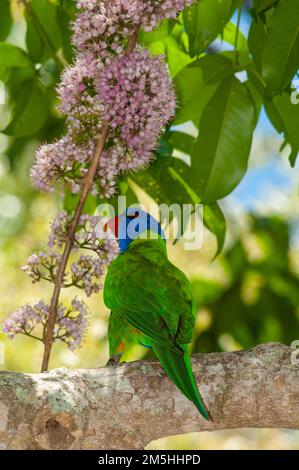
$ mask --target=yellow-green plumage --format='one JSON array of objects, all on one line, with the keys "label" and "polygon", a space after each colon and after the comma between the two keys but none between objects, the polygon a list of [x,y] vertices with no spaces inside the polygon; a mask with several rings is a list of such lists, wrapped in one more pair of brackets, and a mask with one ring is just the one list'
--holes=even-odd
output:
[{"label": "yellow-green plumage", "polygon": [[188,399],[192,401],[203,416],[210,419],[201,399],[193,376],[188,348],[188,344],[192,339],[196,312],[189,282],[185,275],[170,262],[167,257],[165,242],[160,238],[156,240],[135,239],[126,252],[119,255],[111,264],[108,270],[104,290],[104,302],[111,311],[109,331],[110,354],[115,354],[120,343],[129,343],[132,337],[132,330],[139,332],[144,336],[144,341],[151,345],[165,370],[170,378]]}]

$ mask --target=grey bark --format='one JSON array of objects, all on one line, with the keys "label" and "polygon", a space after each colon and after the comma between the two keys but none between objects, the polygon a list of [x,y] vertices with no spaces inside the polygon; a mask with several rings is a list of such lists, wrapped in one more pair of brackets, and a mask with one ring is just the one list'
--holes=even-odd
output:
[{"label": "grey bark", "polygon": [[0,449],[126,449],[143,448],[152,440],[171,435],[191,432],[248,427],[288,428],[299,429],[299,366],[293,360],[295,350],[277,343],[270,343],[245,351],[196,355],[193,359],[193,367],[200,391],[214,420],[210,423],[203,420],[192,404],[176,389],[156,361],[140,361],[90,370],[70,370],[63,368],[40,374],[28,374],[0,371]]}]

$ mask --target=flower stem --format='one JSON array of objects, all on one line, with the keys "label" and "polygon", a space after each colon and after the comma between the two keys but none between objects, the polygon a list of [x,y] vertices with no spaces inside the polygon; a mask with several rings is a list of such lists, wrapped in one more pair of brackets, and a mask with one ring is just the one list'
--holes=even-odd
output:
[{"label": "flower stem", "polygon": [[141,26],[136,26],[133,31],[129,39],[127,47],[127,53],[129,53],[133,51],[136,45],[139,31],[140,27]]},{"label": "flower stem", "polygon": [[[48,370],[49,363],[53,342],[53,335],[57,314],[57,308],[60,294],[67,265],[71,251],[73,247],[76,231],[80,221],[80,217],[82,213],[87,197],[91,190],[99,164],[101,155],[105,145],[108,135],[108,126],[105,124],[102,129],[101,133],[98,140],[97,146],[87,173],[83,181],[81,193],[79,201],[75,210],[74,216],[69,226],[66,240],[61,260],[59,264],[54,283],[54,288],[51,300],[49,312],[49,318],[45,330],[43,339],[44,347],[44,352],[41,371],[43,372]],[[127,52],[132,52],[136,45],[139,28],[135,28],[129,40]]]}]

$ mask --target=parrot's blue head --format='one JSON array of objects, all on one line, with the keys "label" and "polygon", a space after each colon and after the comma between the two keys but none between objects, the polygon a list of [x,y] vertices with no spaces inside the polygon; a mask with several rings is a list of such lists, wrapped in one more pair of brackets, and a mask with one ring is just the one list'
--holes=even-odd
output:
[{"label": "parrot's blue head", "polygon": [[120,251],[122,253],[126,251],[134,240],[143,236],[147,238],[145,235],[150,234],[154,237],[154,235],[161,236],[165,241],[165,235],[160,223],[156,219],[146,212],[138,208],[129,208],[122,214],[113,218],[106,224],[106,228],[109,228],[115,235],[118,240]]}]

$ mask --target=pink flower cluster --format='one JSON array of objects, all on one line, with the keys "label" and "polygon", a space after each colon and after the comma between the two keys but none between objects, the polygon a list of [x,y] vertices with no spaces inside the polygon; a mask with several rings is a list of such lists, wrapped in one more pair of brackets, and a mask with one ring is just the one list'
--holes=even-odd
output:
[{"label": "pink flower cluster", "polygon": [[156,27],[161,20],[175,18],[179,12],[187,6],[192,4],[194,0],[99,0],[77,0],[77,7],[81,10],[73,26],[74,33],[73,38],[74,45],[80,50],[85,49],[91,51],[104,60],[108,58],[112,55],[117,55],[122,54],[125,41],[135,27],[143,27],[145,31],[150,31]]},{"label": "pink flower cluster", "polygon": [[175,102],[175,97],[168,71],[161,56],[150,57],[149,52],[145,50],[135,50],[129,54],[114,58],[104,69],[96,83],[96,88],[100,99],[104,105],[104,120],[109,122],[114,142],[119,146],[120,160],[119,166],[121,170],[134,169],[149,162],[152,156],[152,150],[156,147],[157,139],[164,125],[174,116]]},{"label": "pink flower cluster", "polygon": [[36,188],[43,191],[54,191],[54,182],[58,181],[62,188],[67,187],[75,194],[80,191],[80,183],[86,172],[86,163],[92,156],[95,146],[94,139],[82,145],[77,145],[69,133],[60,139],[50,144],[43,145],[37,149],[35,162],[31,170],[31,178]]},{"label": "pink flower cluster", "polygon": [[[102,115],[104,108],[100,101],[95,97],[94,78],[98,74],[100,67],[99,63],[94,61],[90,54],[80,54],[77,58],[74,66],[66,68],[59,86],[58,91],[60,98],[60,111],[67,115],[68,130],[65,136],[51,144],[45,144],[37,149],[35,161],[31,173],[31,178],[36,188],[43,191],[53,191],[57,181],[63,190],[67,186],[73,194],[79,193],[82,180],[86,173],[88,164],[94,153],[96,146],[96,141],[102,126]],[[117,170],[116,162],[103,154],[98,172],[99,178],[94,185],[94,192],[110,198],[114,193]]]},{"label": "pink flower cluster", "polygon": [[[105,267],[118,255],[119,251],[118,245],[116,241],[110,233],[105,238],[101,238],[99,227],[103,227],[103,220],[97,216],[82,215],[75,237],[74,250],[74,258],[77,253],[77,258],[72,262],[69,272],[66,272],[63,283],[63,287],[70,287],[74,286],[84,290],[87,296],[97,293],[102,287],[100,280],[105,272]],[[48,242],[49,251],[41,251],[30,256],[26,265],[21,268],[32,278],[33,282],[38,282],[42,279],[51,282],[55,280],[57,269],[61,259],[61,250],[66,239],[68,227],[70,219],[66,212],[61,212],[53,221],[51,225],[51,230]],[[85,255],[81,254],[83,250],[92,254]]]},{"label": "pink flower cluster", "polygon": [[65,136],[53,143],[44,145],[37,150],[35,162],[31,172],[31,178],[36,188],[46,191],[53,191],[57,181],[63,190],[66,186],[74,193],[78,193],[91,158],[94,153],[98,137],[104,122],[108,123],[110,130],[107,144],[100,161],[93,192],[105,197],[111,197],[115,192],[117,176],[124,171],[142,167],[150,161],[158,139],[165,126],[174,115],[175,107],[175,97],[168,70],[166,65],[161,57],[151,57],[147,51],[140,49],[130,53],[124,52],[129,38],[136,27],[142,27],[146,30],[152,30],[162,18],[171,18],[192,1],[122,0],[79,0],[77,4],[79,11],[73,26],[73,42],[78,51],[74,65],[65,69],[58,90],[60,101],[59,110],[67,116],[67,131]]},{"label": "pink flower cluster", "polygon": [[[54,330],[53,340],[56,341],[60,340],[67,344],[72,351],[79,347],[83,340],[88,322],[88,310],[86,305],[81,301],[75,298],[71,301],[71,305],[68,308],[60,304],[58,305],[56,322]],[[13,338],[18,334],[22,334],[39,339],[43,342],[43,336],[47,323],[49,315],[49,306],[44,301],[40,301],[32,306],[29,304],[24,305],[9,316],[3,323],[3,330],[9,338]]]}]

